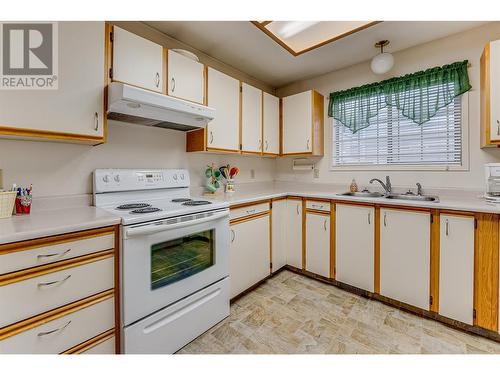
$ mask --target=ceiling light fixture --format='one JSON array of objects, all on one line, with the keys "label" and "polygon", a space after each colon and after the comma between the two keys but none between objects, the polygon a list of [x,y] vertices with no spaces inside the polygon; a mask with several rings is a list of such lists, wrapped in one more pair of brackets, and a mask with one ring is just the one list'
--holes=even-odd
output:
[{"label": "ceiling light fixture", "polygon": [[382,40],[374,44],[375,48],[380,48],[381,52],[372,59],[371,64],[371,70],[376,74],[384,74],[390,71],[394,64],[394,59],[393,55],[387,52],[384,52],[384,47],[390,44],[389,40]]}]

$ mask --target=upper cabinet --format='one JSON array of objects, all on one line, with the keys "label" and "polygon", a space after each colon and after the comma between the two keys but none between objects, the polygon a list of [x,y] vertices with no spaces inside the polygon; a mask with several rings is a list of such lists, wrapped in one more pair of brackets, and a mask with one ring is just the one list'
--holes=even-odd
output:
[{"label": "upper cabinet", "polygon": [[263,155],[279,155],[280,151],[279,125],[280,113],[280,109],[279,98],[264,92],[263,95],[263,104],[262,108],[263,114]]},{"label": "upper cabinet", "polygon": [[282,145],[282,151],[283,155],[296,155],[323,156],[324,152],[324,143],[323,139],[324,127],[324,96],[313,90],[308,91],[282,98],[282,132],[283,136]]},{"label": "upper cabinet", "polygon": [[114,25],[112,37],[113,43],[112,70],[111,77],[113,81],[117,81],[129,84],[146,89],[158,92],[163,92],[165,80],[164,71],[164,47],[158,44],[122,29]]},{"label": "upper cabinet", "polygon": [[249,153],[260,154],[262,151],[262,91],[245,83],[242,83],[241,88],[241,125],[242,137],[241,148],[242,152]]},{"label": "upper cabinet", "polygon": [[199,62],[194,60],[179,53],[169,50],[168,53],[168,95],[187,100],[197,103],[202,104],[204,103],[204,65]]},{"label": "upper cabinet", "polygon": [[488,43],[484,49],[480,62],[480,86],[481,108],[480,112],[481,122],[481,147],[495,147],[500,146],[500,109],[497,103],[500,103],[500,40]]},{"label": "upper cabinet", "polygon": [[105,84],[104,64],[105,48],[105,22],[58,22],[58,71],[57,76],[58,88],[50,90],[0,90],[0,100],[2,108],[0,112],[0,136],[10,138],[35,139],[39,138],[69,142],[96,144],[105,142],[104,90]]}]

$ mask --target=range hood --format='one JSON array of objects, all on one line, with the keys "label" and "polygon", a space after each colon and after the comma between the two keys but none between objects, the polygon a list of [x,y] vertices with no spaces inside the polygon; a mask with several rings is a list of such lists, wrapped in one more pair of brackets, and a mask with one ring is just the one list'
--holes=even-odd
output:
[{"label": "range hood", "polygon": [[185,131],[193,130],[206,127],[207,123],[215,118],[216,111],[212,108],[162,94],[117,82],[113,82],[108,87],[108,107],[107,118],[114,120],[150,126],[166,128]]}]

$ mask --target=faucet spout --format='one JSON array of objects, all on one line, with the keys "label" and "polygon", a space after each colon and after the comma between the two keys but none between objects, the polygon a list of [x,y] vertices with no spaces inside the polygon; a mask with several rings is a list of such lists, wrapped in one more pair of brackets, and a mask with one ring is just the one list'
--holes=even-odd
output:
[{"label": "faucet spout", "polygon": [[392,191],[392,187],[391,183],[390,178],[389,176],[386,176],[386,183],[383,182],[379,179],[375,178],[370,180],[369,183],[371,184],[375,182],[378,182],[382,187],[385,191],[386,194],[390,194]]}]

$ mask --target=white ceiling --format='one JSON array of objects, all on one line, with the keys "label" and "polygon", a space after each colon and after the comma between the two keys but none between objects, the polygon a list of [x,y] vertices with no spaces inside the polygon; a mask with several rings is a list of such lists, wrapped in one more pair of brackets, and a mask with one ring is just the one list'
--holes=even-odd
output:
[{"label": "white ceiling", "polygon": [[396,21],[383,22],[314,50],[295,57],[288,52],[250,22],[244,21],[155,21],[146,23],[160,31],[250,75],[277,88],[293,82],[309,78],[371,59],[378,52],[373,46],[378,40],[387,39],[391,42],[386,51],[395,52],[479,26],[487,22],[462,21],[458,22]]}]

